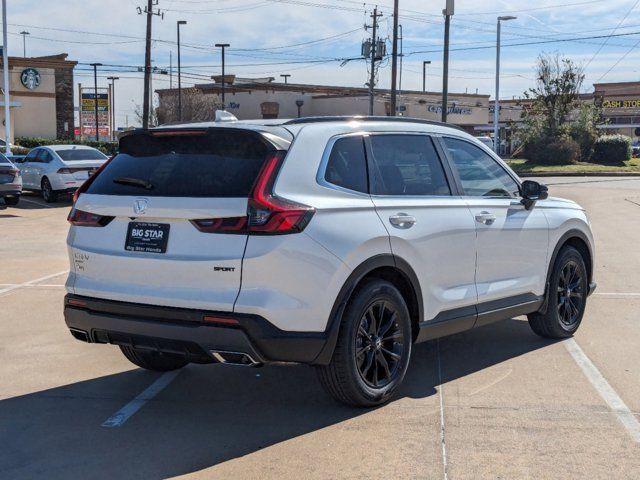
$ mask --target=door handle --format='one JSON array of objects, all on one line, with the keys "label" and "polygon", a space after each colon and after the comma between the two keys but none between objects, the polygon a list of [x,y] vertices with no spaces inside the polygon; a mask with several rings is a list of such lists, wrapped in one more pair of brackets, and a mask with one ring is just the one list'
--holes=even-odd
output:
[{"label": "door handle", "polygon": [[476,215],[475,218],[477,222],[487,225],[491,225],[495,222],[496,218],[496,216],[487,211],[483,211],[479,213],[481,214]]},{"label": "door handle", "polygon": [[399,213],[389,217],[389,222],[395,227],[401,229],[407,229],[412,227],[416,222],[416,217],[412,216],[405,213]]}]

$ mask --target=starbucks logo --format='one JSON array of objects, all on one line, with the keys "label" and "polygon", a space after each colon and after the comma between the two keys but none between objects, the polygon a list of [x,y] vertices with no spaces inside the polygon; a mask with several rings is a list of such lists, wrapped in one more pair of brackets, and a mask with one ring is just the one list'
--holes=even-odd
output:
[{"label": "starbucks logo", "polygon": [[40,84],[41,78],[39,73],[36,69],[32,68],[28,68],[23,70],[21,74],[21,82],[24,87],[30,90],[36,89]]}]

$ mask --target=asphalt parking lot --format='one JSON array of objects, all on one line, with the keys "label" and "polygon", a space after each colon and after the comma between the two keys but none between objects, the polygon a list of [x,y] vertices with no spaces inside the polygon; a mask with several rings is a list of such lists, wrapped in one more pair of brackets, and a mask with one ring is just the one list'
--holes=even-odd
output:
[{"label": "asphalt parking lot", "polygon": [[375,410],[350,409],[334,402],[322,392],[311,367],[284,366],[255,369],[217,365],[190,365],[177,374],[154,374],[134,368],[115,347],[84,344],[73,339],[65,327],[62,310],[63,286],[68,266],[65,242],[70,201],[47,205],[34,195],[25,195],[18,208],[0,206],[0,478],[267,478],[413,478],[444,479],[640,478],[640,218],[640,178],[544,178],[552,194],[577,200],[588,209],[596,239],[596,293],[590,299],[583,323],[574,340],[558,342],[537,338],[521,317],[417,346],[402,391],[390,404]]}]

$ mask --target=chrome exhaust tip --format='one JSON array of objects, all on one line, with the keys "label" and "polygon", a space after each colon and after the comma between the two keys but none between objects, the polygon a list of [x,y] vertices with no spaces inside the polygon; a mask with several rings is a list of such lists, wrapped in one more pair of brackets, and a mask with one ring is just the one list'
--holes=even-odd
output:
[{"label": "chrome exhaust tip", "polygon": [[216,350],[212,350],[210,353],[218,362],[223,364],[244,366],[255,367],[262,365],[262,363],[256,360],[248,354],[243,352],[236,352]]}]

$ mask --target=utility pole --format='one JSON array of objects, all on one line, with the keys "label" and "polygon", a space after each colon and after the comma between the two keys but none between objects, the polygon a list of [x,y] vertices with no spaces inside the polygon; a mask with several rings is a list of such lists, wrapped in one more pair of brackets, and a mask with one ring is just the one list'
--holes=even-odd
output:
[{"label": "utility pole", "polygon": [[383,16],[377,12],[377,7],[375,7],[371,15],[372,21],[372,37],[370,41],[370,57],[371,55],[369,90],[369,115],[373,115],[374,111],[374,95],[375,75],[375,63],[378,59],[378,54],[380,54],[378,45],[377,30],[378,18]]},{"label": "utility pole", "polygon": [[111,121],[112,129],[112,139],[115,140],[115,129],[116,131],[115,124],[116,120],[115,109],[115,81],[120,79],[118,77],[110,76],[106,78],[111,81],[111,113],[112,123]]},{"label": "utility pole", "polygon": [[286,84],[289,82],[287,81],[290,76],[291,78],[291,74],[279,74],[281,75],[279,76],[284,78],[284,83]]},{"label": "utility pole", "polygon": [[6,0],[2,0],[2,12],[3,34],[3,42],[2,49],[3,65],[4,97],[5,129],[5,151],[6,155],[11,155],[10,142],[11,131],[10,108],[10,90],[9,71],[8,54],[7,31],[7,11]]},{"label": "utility pole", "polygon": [[499,102],[499,88],[500,66],[500,47],[501,25],[501,21],[507,21],[516,19],[518,17],[512,16],[500,16],[497,20],[496,58],[495,98],[494,105],[494,138],[493,142],[494,146],[494,150],[496,154],[500,155],[500,139],[499,116],[500,109]]},{"label": "utility pole", "polygon": [[222,91],[221,89],[222,110],[226,110],[225,93],[225,86],[226,82],[225,75],[225,48],[231,45],[227,43],[219,43],[214,46],[222,49]]},{"label": "utility pole", "polygon": [[93,63],[89,64],[94,68],[94,92],[95,124],[96,132],[95,139],[98,143],[99,139],[99,123],[98,98],[97,75],[97,67],[103,65],[100,63]]},{"label": "utility pole", "polygon": [[399,64],[400,62],[399,68],[399,72],[398,93],[398,102],[401,102],[402,88],[402,82],[403,60],[403,32],[402,23],[399,26],[399,34],[400,50],[399,59],[400,57]]},{"label": "utility pole", "polygon": [[426,92],[426,66],[431,64],[431,61],[423,61],[423,80],[422,91],[425,92]]},{"label": "utility pole", "polygon": [[394,0],[394,12],[392,50],[392,76],[391,81],[390,116],[397,116],[397,90],[396,90],[398,55],[398,20],[399,0]]},{"label": "utility pole", "polygon": [[445,18],[444,44],[443,75],[442,109],[441,116],[442,123],[447,121],[448,99],[448,81],[449,59],[449,45],[450,23],[451,16],[454,14],[454,0],[446,0],[446,8],[442,11]]},{"label": "utility pole", "polygon": [[151,96],[150,91],[151,61],[151,46],[152,24],[152,19],[154,15],[160,16],[162,18],[164,17],[164,13],[159,10],[154,11],[153,7],[158,5],[158,0],[147,0],[147,6],[142,9],[141,7],[137,7],[137,12],[139,15],[146,14],[146,26],[145,49],[144,83],[143,106],[143,113],[142,126],[145,130],[149,127],[150,101]]},{"label": "utility pole", "polygon": [[173,65],[172,56],[172,52],[170,49],[170,63],[169,70],[170,90],[173,89]]},{"label": "utility pole", "polygon": [[26,58],[26,36],[31,34],[29,33],[31,32],[25,31],[24,30],[19,33],[23,36],[23,58]]},{"label": "utility pole", "polygon": [[187,21],[181,20],[177,21],[177,22],[177,44],[178,60],[177,58],[178,64],[178,121],[182,121],[182,103],[181,80],[181,61],[180,38],[180,25],[187,25]]}]

